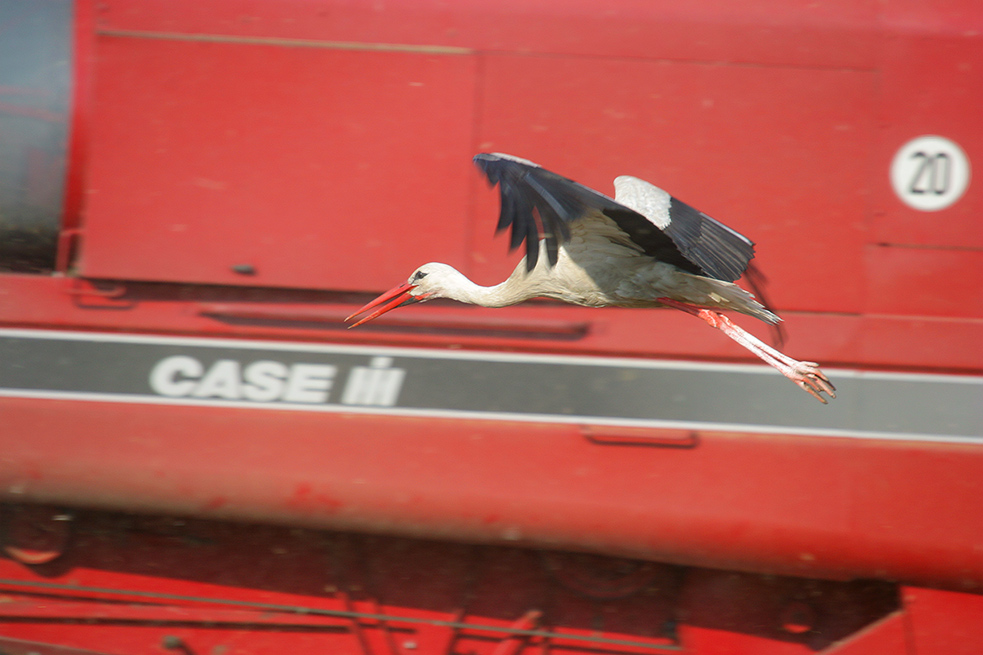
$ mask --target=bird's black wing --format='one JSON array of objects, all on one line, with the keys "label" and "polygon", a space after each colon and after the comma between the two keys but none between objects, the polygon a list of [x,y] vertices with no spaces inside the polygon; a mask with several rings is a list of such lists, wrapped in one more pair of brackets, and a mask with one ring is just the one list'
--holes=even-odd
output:
[{"label": "bird's black wing", "polygon": [[667,216],[658,221],[664,228],[660,228],[655,220],[619,203],[607,196],[525,160],[506,155],[482,153],[473,159],[492,185],[499,185],[501,197],[501,213],[497,229],[501,231],[511,226],[511,248],[515,249],[525,241],[527,269],[531,271],[538,261],[540,239],[545,239],[550,265],[556,265],[558,245],[569,237],[568,223],[598,212],[613,220],[645,254],[689,272],[727,281],[736,280],[744,271],[753,255],[753,243],[741,235],[688,205],[670,197]]},{"label": "bird's black wing", "polygon": [[706,276],[725,281],[733,282],[742,276],[754,255],[754,243],[741,234],[700,211],[670,195],[670,202],[668,210],[669,221],[665,231],[677,246],[685,258],[698,266]]}]

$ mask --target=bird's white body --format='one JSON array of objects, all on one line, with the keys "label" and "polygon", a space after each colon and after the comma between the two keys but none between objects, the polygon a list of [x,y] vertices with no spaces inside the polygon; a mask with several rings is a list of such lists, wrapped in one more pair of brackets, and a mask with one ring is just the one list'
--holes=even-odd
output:
[{"label": "bird's white body", "polygon": [[[416,286],[409,294],[415,297],[443,298],[490,307],[504,307],[539,297],[551,298],[574,304],[592,307],[652,307],[661,305],[657,298],[667,298],[688,304],[740,312],[773,324],[781,320],[757,302],[750,293],[733,283],[688,273],[675,266],[649,257],[612,220],[598,213],[569,224],[570,237],[560,245],[556,265],[550,265],[545,254],[546,240],[539,243],[541,254],[534,269],[528,272],[525,257],[520,261],[509,278],[500,284],[488,287],[477,285],[451,266],[439,263],[430,263],[420,267],[409,279]],[[616,201],[648,217],[658,225],[659,219],[668,215],[670,194],[638,178],[623,175],[615,181]]]},{"label": "bird's white body", "polygon": [[631,254],[620,247],[607,256],[597,257],[597,250],[590,250],[592,261],[585,263],[570,255],[569,248],[561,247],[557,264],[551,268],[543,257],[532,271],[527,272],[524,258],[504,282],[491,286],[480,286],[449,265],[435,262],[422,265],[409,279],[415,288],[409,292],[411,296],[429,299],[446,298],[464,303],[496,308],[513,305],[534,298],[551,298],[574,304],[591,307],[653,307],[662,305],[656,298],[668,298],[689,304],[741,312],[774,324],[780,319],[762,306],[746,291],[735,284],[688,274],[671,265]]}]

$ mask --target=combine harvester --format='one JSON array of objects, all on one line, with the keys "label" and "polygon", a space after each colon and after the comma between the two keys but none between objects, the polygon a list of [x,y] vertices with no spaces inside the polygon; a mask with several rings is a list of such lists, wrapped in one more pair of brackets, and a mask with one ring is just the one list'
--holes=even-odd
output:
[{"label": "combine harvester", "polygon": [[[717,654],[957,655],[983,652],[983,195],[971,172],[983,159],[979,109],[983,104],[983,17],[975,2],[707,2],[256,0],[0,0],[0,653],[7,655],[237,655],[350,653],[354,655]],[[821,405],[727,337],[672,309],[585,308],[542,299],[495,310],[438,300],[399,310],[348,331],[343,320],[427,261],[447,262],[483,286],[505,280],[521,258],[493,236],[500,200],[470,163],[475,152],[512,152],[611,196],[617,174],[647,179],[755,241],[767,302],[784,318],[785,354],[822,364],[838,397]],[[736,315],[735,320],[768,341],[767,325]]]}]

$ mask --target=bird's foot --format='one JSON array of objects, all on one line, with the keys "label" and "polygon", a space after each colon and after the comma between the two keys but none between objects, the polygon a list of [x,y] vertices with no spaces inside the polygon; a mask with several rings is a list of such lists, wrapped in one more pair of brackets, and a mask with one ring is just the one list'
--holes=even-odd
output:
[{"label": "bird's foot", "polygon": [[831,400],[836,398],[834,386],[820,369],[818,363],[805,361],[796,361],[788,366],[784,366],[779,369],[784,375],[805,391],[824,404],[829,403],[821,394],[826,393]]},{"label": "bird's foot", "polygon": [[716,311],[692,305],[665,297],[659,297],[658,302],[701,318],[711,326],[721,331],[780,372],[802,389],[824,404],[828,404],[827,399],[823,397],[824,392],[831,399],[836,399],[835,388],[816,363],[796,360],[769,346],[732,322],[725,316]]}]

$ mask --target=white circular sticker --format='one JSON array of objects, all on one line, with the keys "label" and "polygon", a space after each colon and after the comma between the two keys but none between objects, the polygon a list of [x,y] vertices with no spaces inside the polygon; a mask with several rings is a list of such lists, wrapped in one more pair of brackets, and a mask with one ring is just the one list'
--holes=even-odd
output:
[{"label": "white circular sticker", "polygon": [[969,184],[970,178],[970,163],[964,151],[954,142],[941,136],[925,135],[916,138],[903,145],[896,154],[891,164],[890,175],[894,191],[905,204],[920,211],[937,211],[950,206],[962,196]]}]

